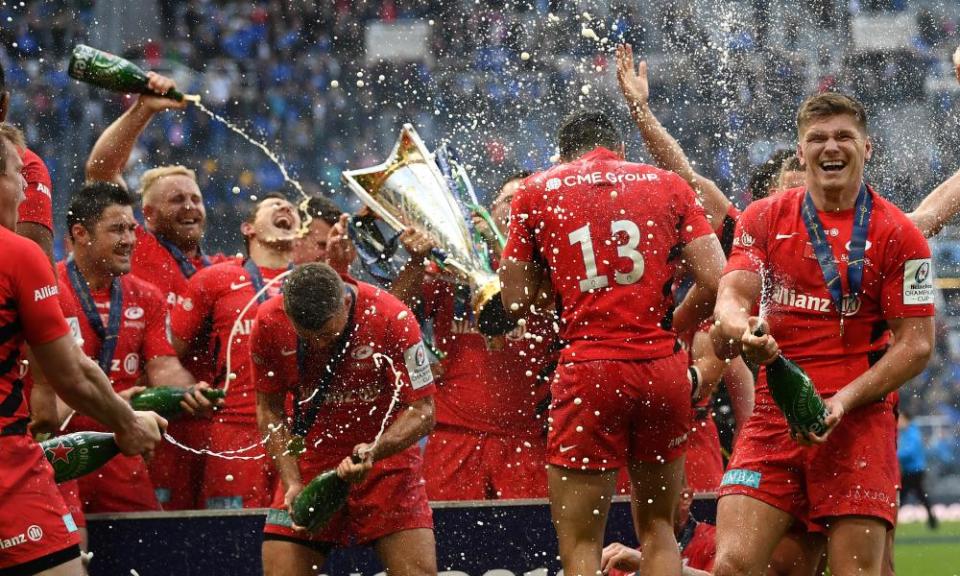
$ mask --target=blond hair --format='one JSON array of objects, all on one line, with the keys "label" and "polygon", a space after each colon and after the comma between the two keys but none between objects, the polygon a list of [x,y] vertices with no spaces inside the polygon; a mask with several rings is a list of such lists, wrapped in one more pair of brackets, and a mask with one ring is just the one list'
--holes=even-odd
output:
[{"label": "blond hair", "polygon": [[[12,143],[18,150],[25,148],[25,139],[22,131],[18,128],[8,123],[4,122],[0,124],[0,139],[5,139]],[[0,154],[0,173],[5,174],[7,169],[6,162],[6,157],[2,154]]]},{"label": "blond hair", "polygon": [[171,176],[186,176],[196,183],[197,179],[195,171],[180,165],[169,165],[155,168],[146,171],[141,178],[139,191],[142,205],[148,205],[152,203],[156,200],[151,192],[155,185],[163,178]]}]

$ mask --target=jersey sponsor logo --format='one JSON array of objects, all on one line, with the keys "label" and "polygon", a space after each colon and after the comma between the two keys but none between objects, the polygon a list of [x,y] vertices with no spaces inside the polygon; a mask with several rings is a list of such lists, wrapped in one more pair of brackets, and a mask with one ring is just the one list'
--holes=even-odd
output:
[{"label": "jersey sponsor logo", "polygon": [[775,239],[779,240],[791,238],[799,233],[795,232],[792,232],[794,233],[784,234],[778,233],[775,235]]},{"label": "jersey sponsor logo", "polygon": [[235,291],[251,285],[251,282],[232,282],[230,285],[230,289]]},{"label": "jersey sponsor logo", "polygon": [[675,448],[686,442],[689,434],[685,433],[673,439],[668,443],[668,448]]},{"label": "jersey sponsor logo", "polygon": [[55,285],[50,285],[34,290],[34,301],[38,302],[50,297],[58,294],[58,287]]},{"label": "jersey sponsor logo", "polygon": [[78,317],[67,317],[66,321],[70,329],[71,335],[75,341],[78,345],[82,346],[84,341]]},{"label": "jersey sponsor logo", "polygon": [[[830,312],[831,308],[831,302],[829,298],[821,298],[816,296],[805,294],[779,286],[775,288],[771,297],[774,302],[783,306],[808,310],[818,312]],[[859,311],[859,303],[857,309],[851,315]]]},{"label": "jersey sponsor logo", "polygon": [[50,188],[43,183],[37,183],[37,190],[48,197],[52,197],[52,192]]},{"label": "jersey sponsor logo", "polygon": [[253,324],[255,320],[253,319],[243,319],[237,323],[236,333],[235,331],[233,335],[245,335],[247,336],[251,334]]},{"label": "jersey sponsor logo", "polygon": [[375,384],[356,389],[333,391],[328,393],[324,400],[324,404],[335,405],[341,405],[358,403],[370,403],[375,402],[382,392],[380,384]]},{"label": "jersey sponsor logo", "polygon": [[738,246],[749,247],[754,246],[755,240],[748,232],[743,232],[740,237],[734,238],[734,245]]},{"label": "jersey sponsor logo", "polygon": [[559,451],[561,454],[573,449],[578,445],[561,446],[563,445],[559,446]]},{"label": "jersey sponsor logo", "polygon": [[654,181],[659,180],[659,176],[654,173],[645,173],[629,172],[623,173],[594,171],[590,173],[568,175],[561,178],[557,177],[548,179],[545,185],[546,191],[553,191],[558,189],[562,186],[569,187],[586,184],[593,185],[606,183],[611,184],[618,184],[626,182],[633,182]]},{"label": "jersey sponsor logo", "polygon": [[143,317],[145,313],[144,309],[138,306],[133,306],[128,308],[124,312],[124,317],[130,320],[137,320]]},{"label": "jersey sponsor logo", "polygon": [[922,259],[907,260],[904,265],[903,290],[903,305],[926,305],[934,303],[934,292],[933,277],[930,258]]},{"label": "jersey sponsor logo", "polygon": [[372,356],[374,351],[373,347],[366,345],[362,345],[355,348],[351,353],[351,357],[358,360],[363,360],[368,358]]},{"label": "jersey sponsor logo", "polygon": [[16,535],[9,538],[0,538],[0,550],[2,550],[20,545],[26,543],[26,536],[25,532],[20,534]]},{"label": "jersey sponsor logo", "polygon": [[132,375],[136,374],[139,368],[140,362],[140,358],[139,354],[135,353],[130,353],[124,358],[123,362],[123,366],[124,370],[127,374]]},{"label": "jersey sponsor logo", "polygon": [[404,361],[410,377],[411,385],[414,390],[421,388],[428,385],[433,382],[433,375],[427,357],[425,346],[422,341],[407,349],[404,353]]},{"label": "jersey sponsor logo", "polygon": [[842,311],[843,315],[848,317],[856,315],[859,311],[861,307],[861,299],[855,295],[846,295],[842,301]]},{"label": "jersey sponsor logo", "polygon": [[43,532],[41,528],[37,525],[32,525],[27,529],[26,533],[29,540],[33,542],[37,542],[43,538]]},{"label": "jersey sponsor logo", "polygon": [[740,485],[755,488],[759,487],[761,479],[761,473],[755,471],[744,469],[730,469],[725,472],[722,478],[721,486],[730,485]]}]

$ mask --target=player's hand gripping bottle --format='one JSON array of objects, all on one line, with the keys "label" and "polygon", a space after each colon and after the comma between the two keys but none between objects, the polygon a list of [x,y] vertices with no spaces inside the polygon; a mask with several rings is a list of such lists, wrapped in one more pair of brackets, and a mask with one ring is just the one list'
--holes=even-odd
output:
[{"label": "player's hand gripping bottle", "polygon": [[[313,532],[325,526],[336,512],[346,503],[350,487],[349,483],[338,476],[335,468],[322,473],[309,482],[295,499],[291,507],[292,511],[292,518],[295,524],[302,526]],[[359,463],[359,457],[353,456],[354,462]]]},{"label": "player's hand gripping bottle", "polygon": [[79,43],[74,49],[68,67],[68,74],[73,78],[99,87],[118,92],[148,94],[167,97],[179,101],[186,100],[198,102],[201,98],[196,95],[185,95],[176,90],[171,90],[164,94],[157,94],[149,87],[147,73],[136,65],[125,59]]},{"label": "player's hand gripping bottle", "polygon": [[[775,360],[766,366],[767,382],[773,399],[784,415],[793,432],[821,434],[827,429],[825,422],[828,412],[823,400],[817,392],[813,383],[804,370],[780,353]],[[753,332],[759,337],[765,334],[762,327]]]},{"label": "player's hand gripping bottle", "polygon": [[[166,418],[179,415],[183,412],[180,402],[188,394],[192,394],[194,387],[175,387],[160,386],[148,388],[132,397],[130,403],[134,410],[143,411],[153,411]],[[225,397],[224,389],[206,388],[200,390],[207,400],[214,402]]]},{"label": "player's hand gripping bottle", "polygon": [[84,431],[56,437],[40,443],[48,462],[53,466],[57,483],[69,481],[87,474],[101,467],[120,452],[119,448],[114,439],[114,434],[110,433]]}]

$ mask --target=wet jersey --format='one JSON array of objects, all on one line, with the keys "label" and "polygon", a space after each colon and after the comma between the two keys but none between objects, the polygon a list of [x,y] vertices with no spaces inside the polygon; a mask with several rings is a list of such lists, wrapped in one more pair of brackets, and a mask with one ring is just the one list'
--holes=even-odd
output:
[{"label": "wet jersey", "polygon": [[25,148],[20,151],[23,164],[21,173],[26,181],[25,198],[19,207],[18,218],[18,223],[33,223],[40,224],[53,232],[52,199],[52,185],[50,176],[46,166],[41,158],[29,149]]},{"label": "wet jersey", "polygon": [[[346,355],[331,380],[314,424],[306,438],[307,450],[340,458],[351,453],[356,443],[373,441],[385,417],[393,396],[399,387],[399,402],[407,405],[434,393],[433,379],[417,322],[412,312],[392,295],[369,284],[359,282],[354,286],[353,329]],[[260,306],[250,339],[253,374],[257,392],[270,394],[289,393],[295,398],[305,399],[313,393],[335,345],[318,352],[305,343],[305,356],[298,363],[298,337],[283,308],[283,296],[279,295]],[[399,403],[386,422],[388,426],[403,408]]]},{"label": "wet jersey", "polygon": [[[210,385],[223,388],[226,377],[227,344],[236,324],[233,343],[230,347],[230,370],[237,376],[231,381],[224,405],[215,415],[216,420],[248,423],[256,419],[256,396],[249,368],[250,355],[249,338],[259,305],[254,296],[259,291],[252,276],[239,261],[219,263],[203,269],[190,278],[184,297],[171,311],[171,330],[175,337],[188,343],[197,338],[205,338],[210,341],[201,343],[201,348],[212,350],[216,362],[215,377]],[[257,268],[263,283],[268,282],[287,269]],[[281,287],[279,281],[264,293],[264,301],[279,293]],[[250,307],[239,321],[240,314],[249,303]]]},{"label": "wet jersey", "polygon": [[546,263],[554,286],[562,301],[561,337],[570,344],[561,353],[562,362],[598,360],[631,360],[661,358],[674,353],[675,335],[662,324],[673,303],[670,292],[683,247],[694,239],[713,233],[692,189],[678,175],[643,164],[624,162],[613,152],[601,147],[571,162],[557,166],[526,179],[512,202],[509,240],[502,257],[520,261]]},{"label": "wet jersey", "polygon": [[[801,214],[805,190],[798,187],[753,203],[745,210],[738,223],[733,249],[725,271],[746,270],[763,274],[765,285],[761,308],[783,354],[799,364],[810,375],[821,394],[833,394],[868,369],[871,363],[882,354],[887,341],[887,319],[933,316],[934,293],[930,249],[919,231],[898,208],[872,191],[873,209],[866,237],[862,289],[858,298],[849,297],[847,278],[848,254],[853,227],[853,209],[835,212],[818,212],[843,282],[844,306],[843,332],[841,336],[840,313],[832,300]],[[757,402],[771,399],[762,374],[757,383]]]}]

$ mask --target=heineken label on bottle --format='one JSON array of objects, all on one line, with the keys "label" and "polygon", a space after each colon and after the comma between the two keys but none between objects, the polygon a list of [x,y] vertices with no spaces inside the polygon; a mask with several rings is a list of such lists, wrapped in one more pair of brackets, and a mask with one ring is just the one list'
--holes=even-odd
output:
[{"label": "heineken label on bottle", "polygon": [[69,435],[56,437],[40,443],[45,457],[54,469],[56,483],[62,482],[82,476],[89,473],[103,465],[119,452],[113,434],[97,432],[78,432]]},{"label": "heineken label on bottle", "polygon": [[88,78],[107,77],[116,77],[123,70],[125,61],[110,54],[82,44],[75,47],[68,71],[70,76],[80,80],[88,80]]}]

